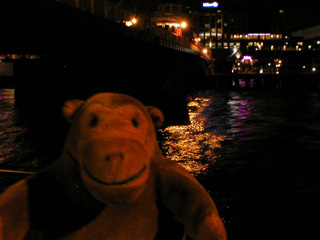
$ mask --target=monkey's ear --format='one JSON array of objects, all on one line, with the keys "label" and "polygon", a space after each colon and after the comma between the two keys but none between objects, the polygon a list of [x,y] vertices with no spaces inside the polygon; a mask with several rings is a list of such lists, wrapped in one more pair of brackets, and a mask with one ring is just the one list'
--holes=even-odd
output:
[{"label": "monkey's ear", "polygon": [[147,106],[147,109],[152,120],[154,124],[155,128],[159,128],[163,125],[164,121],[164,116],[161,110],[155,107],[151,106]]},{"label": "monkey's ear", "polygon": [[65,102],[64,106],[62,108],[62,113],[66,121],[70,122],[71,123],[76,111],[82,106],[84,102],[83,100],[73,99],[74,100],[69,100]]}]

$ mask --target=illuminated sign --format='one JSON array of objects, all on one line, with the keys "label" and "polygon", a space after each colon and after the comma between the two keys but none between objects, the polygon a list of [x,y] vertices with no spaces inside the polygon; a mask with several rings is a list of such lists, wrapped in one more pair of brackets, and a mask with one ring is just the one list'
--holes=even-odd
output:
[{"label": "illuminated sign", "polygon": [[243,55],[243,60],[252,60],[252,57],[247,55],[245,55],[244,57]]},{"label": "illuminated sign", "polygon": [[246,35],[251,36],[271,36],[271,34],[269,33],[249,33]]},{"label": "illuminated sign", "polygon": [[217,8],[219,4],[217,3],[219,2],[205,2],[204,4],[203,2],[203,7],[208,8]]}]

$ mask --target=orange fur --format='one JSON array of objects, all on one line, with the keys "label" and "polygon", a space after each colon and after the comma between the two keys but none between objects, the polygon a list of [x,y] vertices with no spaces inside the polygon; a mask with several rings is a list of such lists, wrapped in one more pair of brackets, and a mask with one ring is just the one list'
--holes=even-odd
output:
[{"label": "orange fur", "polygon": [[[146,107],[134,98],[119,94],[104,93],[95,95],[86,101],[74,100],[66,102],[62,111],[66,120],[72,123],[61,157],[48,168],[42,172],[9,188],[0,198],[0,239],[23,239],[25,235],[32,236],[42,236],[38,239],[44,239],[51,234],[56,234],[57,239],[76,240],[93,239],[116,240],[128,239],[151,240],[162,235],[161,239],[167,239],[173,227],[182,225],[186,234],[196,240],[221,240],[226,239],[226,233],[214,203],[205,189],[182,167],[162,156],[156,140],[155,127],[160,127],[164,119],[161,111],[153,107]],[[64,220],[71,218],[72,212],[80,216],[72,220]],[[48,197],[40,195],[47,193]],[[83,223],[82,218],[87,220]]]}]

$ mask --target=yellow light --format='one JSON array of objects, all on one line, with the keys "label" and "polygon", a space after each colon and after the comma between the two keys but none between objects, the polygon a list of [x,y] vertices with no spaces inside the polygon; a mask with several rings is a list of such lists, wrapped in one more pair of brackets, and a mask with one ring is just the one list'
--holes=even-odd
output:
[{"label": "yellow light", "polygon": [[216,150],[222,147],[222,143],[227,136],[219,134],[214,131],[207,131],[205,127],[206,121],[206,117],[203,117],[203,112],[206,112],[207,107],[211,106],[211,99],[203,97],[196,97],[188,102],[190,124],[188,125],[170,126],[159,132],[165,137],[162,145],[166,152],[166,156],[170,159],[177,162],[193,174],[197,175],[203,173],[213,164],[219,159],[215,151]]},{"label": "yellow light", "polygon": [[133,25],[131,21],[126,21],[125,24],[128,28],[129,27]]},{"label": "yellow light", "polygon": [[186,22],[182,22],[181,25],[182,28],[186,28],[187,27],[187,23]]},{"label": "yellow light", "polygon": [[203,53],[206,54],[207,54],[208,50],[205,48],[204,50],[203,48]]},{"label": "yellow light", "polygon": [[138,23],[137,22],[137,19],[135,18],[134,18],[130,21],[134,24]]}]

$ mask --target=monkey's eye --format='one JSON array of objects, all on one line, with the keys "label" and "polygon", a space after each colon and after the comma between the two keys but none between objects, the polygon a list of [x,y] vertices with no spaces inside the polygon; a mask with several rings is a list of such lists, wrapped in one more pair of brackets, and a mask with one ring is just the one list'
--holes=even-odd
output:
[{"label": "monkey's eye", "polygon": [[93,115],[89,123],[90,127],[94,127],[98,125],[99,121],[98,117],[95,115]]},{"label": "monkey's eye", "polygon": [[137,128],[139,127],[139,123],[138,123],[137,119],[133,118],[135,119],[132,119],[132,125]]}]

